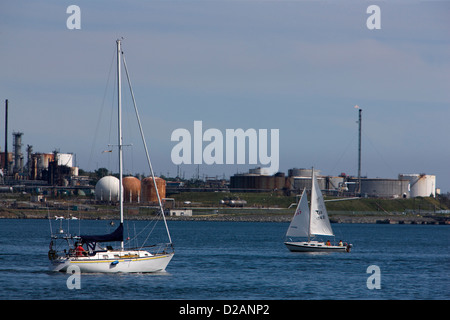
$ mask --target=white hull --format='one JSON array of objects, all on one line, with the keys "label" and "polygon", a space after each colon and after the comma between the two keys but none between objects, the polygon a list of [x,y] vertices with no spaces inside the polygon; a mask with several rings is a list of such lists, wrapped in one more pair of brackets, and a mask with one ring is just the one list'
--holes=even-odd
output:
[{"label": "white hull", "polygon": [[308,242],[285,242],[286,247],[293,252],[350,252],[351,245],[345,246],[339,246],[327,245],[323,242],[313,241]]},{"label": "white hull", "polygon": [[173,256],[173,253],[159,254],[152,255],[144,251],[147,255],[140,254],[136,257],[122,256],[118,258],[114,258],[107,254],[99,253],[92,257],[61,257],[51,261],[51,267],[52,271],[66,272],[69,266],[75,266],[79,267],[81,273],[144,273],[164,271]]}]

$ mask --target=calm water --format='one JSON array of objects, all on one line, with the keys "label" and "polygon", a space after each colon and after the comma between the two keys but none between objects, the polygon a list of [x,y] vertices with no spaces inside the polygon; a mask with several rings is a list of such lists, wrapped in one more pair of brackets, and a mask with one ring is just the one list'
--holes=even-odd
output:
[{"label": "calm water", "polygon": [[[0,299],[224,299],[258,299],[446,299],[450,299],[450,249],[450,226],[425,225],[332,224],[337,237],[355,244],[351,253],[311,254],[289,252],[282,243],[288,223],[212,222],[168,222],[177,253],[164,274],[119,274],[111,275],[93,274],[81,276],[81,290],[69,290],[66,285],[67,274],[49,272],[47,256],[49,237],[49,222],[45,220],[5,220],[0,220]],[[381,273],[381,289],[367,289],[367,268],[371,265],[378,265]],[[106,221],[81,221],[82,230],[99,233],[111,230]],[[132,222],[127,229],[138,230],[147,222]],[[72,231],[78,231],[78,221],[70,226]]]}]

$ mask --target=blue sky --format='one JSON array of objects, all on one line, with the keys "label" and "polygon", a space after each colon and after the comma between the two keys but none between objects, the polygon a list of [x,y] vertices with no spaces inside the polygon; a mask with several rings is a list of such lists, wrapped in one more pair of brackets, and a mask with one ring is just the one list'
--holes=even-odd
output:
[{"label": "blue sky", "polygon": [[[10,131],[23,131],[23,143],[33,145],[34,152],[50,152],[57,148],[62,152],[75,152],[78,166],[89,170],[110,166],[114,171],[115,159],[100,151],[108,149],[107,143],[115,143],[115,133],[110,128],[114,89],[114,69],[108,81],[117,37],[124,37],[123,46],[156,173],[175,175],[177,170],[169,155],[176,143],[170,140],[171,132],[183,127],[193,133],[194,120],[202,120],[204,129],[280,129],[280,172],[295,167],[315,167],[330,175],[357,174],[357,104],[363,109],[362,174],[369,177],[396,178],[399,173],[424,173],[437,175],[437,187],[450,192],[449,140],[450,100],[450,3],[441,1],[258,1],[110,1],[106,2],[78,1],[18,1],[0,4],[0,83],[1,115],[5,98],[10,100]],[[135,124],[128,129],[124,129],[125,141],[133,144],[126,159],[129,171],[148,174]],[[200,175],[219,176],[245,172],[254,165],[200,165]],[[81,30],[68,30],[66,8],[73,3],[81,8]],[[366,25],[368,5],[379,5],[381,12],[381,30],[369,30]],[[181,170],[188,179],[196,172],[197,165],[182,165]],[[134,120],[131,110],[125,111],[124,126]],[[0,128],[0,147],[4,148],[4,122]]]}]

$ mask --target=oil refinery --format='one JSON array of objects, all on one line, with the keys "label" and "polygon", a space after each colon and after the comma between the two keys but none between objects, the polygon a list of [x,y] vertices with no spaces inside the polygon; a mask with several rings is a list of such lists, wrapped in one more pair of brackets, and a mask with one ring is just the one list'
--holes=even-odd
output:
[{"label": "oil refinery", "polygon": [[[20,187],[20,191],[29,191],[38,187],[42,190],[62,188],[76,190],[88,190],[95,194],[96,201],[105,201],[114,202],[118,200],[119,180],[113,176],[105,176],[98,181],[94,189],[88,176],[79,176],[79,169],[76,165],[76,156],[72,153],[62,153],[57,150],[47,153],[33,152],[33,145],[27,145],[25,157],[22,149],[24,132],[12,132],[13,146],[11,153],[8,149],[8,100],[5,100],[5,136],[4,151],[0,150],[0,183],[6,191]],[[320,187],[326,194],[336,196],[352,196],[386,198],[435,197],[440,191],[436,187],[436,176],[423,173],[400,173],[397,179],[373,178],[361,177],[361,110],[358,106],[359,117],[358,176],[353,176],[342,173],[338,176],[329,176],[321,175],[319,170],[315,169]],[[311,185],[311,169],[297,168],[288,169],[287,177],[282,171],[270,176],[266,168],[255,168],[246,173],[232,175],[229,181],[209,179],[202,182],[198,179],[203,191],[219,190],[234,192],[266,192],[279,191],[289,195],[300,193],[304,188],[309,189]],[[149,203],[158,201],[156,194],[153,179],[149,178],[139,179],[131,176],[124,178],[124,201],[130,203]],[[192,189],[183,187],[183,182],[175,185],[173,181],[168,185],[163,178],[155,178],[156,186],[162,199],[168,194],[176,192],[190,191]]]},{"label": "oil refinery", "polygon": [[[399,174],[398,179],[394,179],[357,177],[349,176],[344,173],[338,176],[326,176],[320,175],[320,170],[315,170],[318,175],[318,182],[321,189],[328,195],[341,196],[356,196],[386,198],[398,198],[427,197],[436,195],[436,176],[424,174]],[[230,182],[230,189],[236,191],[241,191],[264,192],[276,190],[283,191],[286,193],[299,193],[305,188],[310,191],[311,185],[311,169],[300,169],[294,168],[288,170],[288,177],[283,173],[278,173],[272,176],[263,174],[258,170],[250,170],[249,173],[237,174],[231,177]]]}]

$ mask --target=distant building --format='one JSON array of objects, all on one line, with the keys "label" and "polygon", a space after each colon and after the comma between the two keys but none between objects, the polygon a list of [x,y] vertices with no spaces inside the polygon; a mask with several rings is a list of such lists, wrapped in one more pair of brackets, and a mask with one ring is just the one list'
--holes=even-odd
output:
[{"label": "distant building", "polygon": [[[361,184],[359,188],[359,178],[348,176],[344,173],[337,177],[333,176],[320,176],[320,170],[315,170],[320,189],[330,194],[337,195],[352,195],[361,194],[362,196],[388,198],[405,198],[421,196],[426,197],[436,195],[436,177],[433,175],[419,174],[400,174],[398,179],[372,178],[361,178]],[[312,169],[299,169],[297,168],[289,169],[287,178],[282,172],[272,176],[265,174],[267,173],[259,168],[249,170],[249,173],[233,175],[230,179],[230,191],[243,191],[264,192],[276,190],[283,190],[287,192],[301,192],[304,188],[311,190],[311,179]]]},{"label": "distant building", "polygon": [[192,216],[192,209],[167,209],[169,210],[165,210],[165,215],[168,216]]}]

